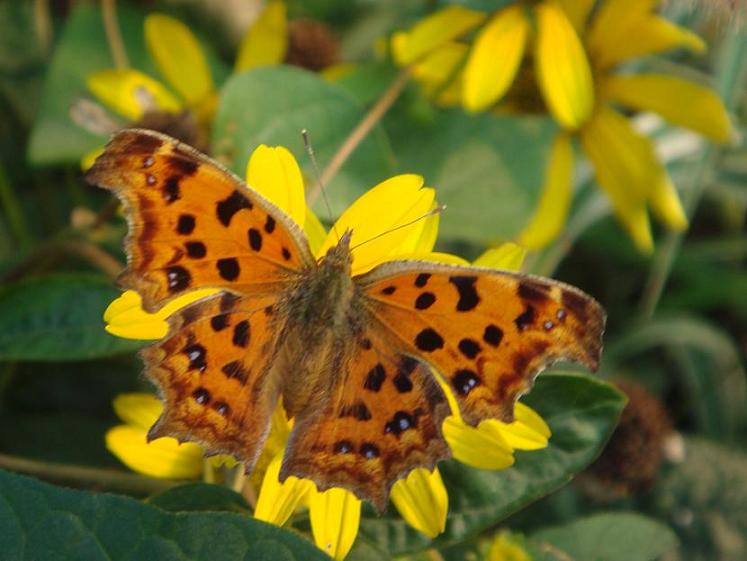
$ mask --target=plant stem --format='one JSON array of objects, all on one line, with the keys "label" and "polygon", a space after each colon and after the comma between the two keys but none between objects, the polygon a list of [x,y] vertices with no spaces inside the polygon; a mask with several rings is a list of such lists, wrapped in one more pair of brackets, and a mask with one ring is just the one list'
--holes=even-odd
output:
[{"label": "plant stem", "polygon": [[165,490],[179,484],[175,481],[162,479],[158,479],[112,469],[101,469],[65,464],[51,463],[47,461],[41,461],[4,454],[0,454],[0,467],[5,469],[35,476],[47,480],[82,487],[95,487],[107,490],[113,490],[140,495],[146,495]]},{"label": "plant stem", "polygon": [[[728,110],[738,101],[741,94],[739,86],[745,73],[747,53],[747,32],[741,29],[735,29],[725,41],[716,79],[716,90],[722,98]],[[640,315],[642,320],[648,320],[653,316],[669,277],[675,260],[683,242],[686,232],[669,232],[657,250],[643,293],[640,305]],[[683,194],[683,205],[686,215],[691,219],[706,189],[708,176],[718,154],[713,145],[709,145],[694,165],[691,188]]]},{"label": "plant stem", "polygon": [[111,53],[116,69],[125,69],[129,67],[129,62],[118,24],[116,8],[116,0],[102,0],[102,14],[105,32]]},{"label": "plant stem", "polygon": [[319,182],[313,187],[308,196],[309,204],[313,204],[319,195],[323,184],[327,185],[361,142],[386,113],[399,96],[411,77],[411,67],[406,67],[401,71],[342,144],[322,172]]}]

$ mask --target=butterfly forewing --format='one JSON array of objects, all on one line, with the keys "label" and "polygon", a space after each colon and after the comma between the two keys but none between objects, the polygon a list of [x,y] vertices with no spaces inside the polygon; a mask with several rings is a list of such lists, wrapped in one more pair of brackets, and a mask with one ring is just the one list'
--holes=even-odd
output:
[{"label": "butterfly forewing", "polygon": [[306,240],[299,228],[283,213],[218,164],[178,141],[152,131],[126,129],[116,134],[86,176],[88,181],[113,191],[123,202],[131,230],[126,245],[129,266],[120,279],[123,287],[137,290],[143,298],[144,308],[152,311],[174,296],[196,288],[217,287],[244,292],[271,292],[288,280],[289,274],[313,262]]},{"label": "butterfly forewing", "polygon": [[595,370],[598,364],[605,319],[604,312],[597,302],[577,289],[551,280],[503,271],[420,262],[399,261],[386,263],[356,280],[366,293],[367,306],[382,328],[396,334],[410,352],[432,365],[449,385],[456,398],[465,421],[473,425],[490,418],[512,421],[514,401],[529,389],[536,375],[549,364],[561,359],[579,362]]}]

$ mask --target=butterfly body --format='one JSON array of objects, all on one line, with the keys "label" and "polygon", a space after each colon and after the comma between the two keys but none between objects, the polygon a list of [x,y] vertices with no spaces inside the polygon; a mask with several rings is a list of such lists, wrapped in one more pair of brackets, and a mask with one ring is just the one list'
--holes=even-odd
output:
[{"label": "butterfly body", "polygon": [[594,369],[598,363],[605,318],[600,304],[576,288],[547,279],[503,271],[420,261],[388,261],[362,274],[354,274],[356,231],[347,231],[319,261],[313,257],[303,232],[290,217],[213,160],[170,138],[151,131],[129,129],[116,134],[87,176],[89,181],[115,192],[123,202],[131,231],[126,242],[129,263],[120,284],[141,294],[145,308],[153,311],[175,297],[198,288],[215,287],[221,291],[171,315],[168,337],[142,351],[148,377],[157,385],[166,406],[149,437],[169,436],[202,444],[210,454],[231,453],[251,469],[266,440],[273,412],[280,401],[294,424],[283,458],[280,479],[295,476],[312,479],[320,490],[343,486],[383,510],[392,485],[417,467],[431,469],[450,454],[441,426],[451,411],[437,375],[453,395],[463,421],[474,426],[487,419],[513,420],[513,403],[529,389],[538,372],[559,359],[576,361]]}]

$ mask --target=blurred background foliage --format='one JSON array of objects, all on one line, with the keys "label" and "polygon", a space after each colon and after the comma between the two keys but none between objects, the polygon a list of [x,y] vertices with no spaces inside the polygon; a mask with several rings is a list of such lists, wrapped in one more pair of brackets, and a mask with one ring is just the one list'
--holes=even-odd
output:
[{"label": "blurred background foliage", "polygon": [[[626,113],[653,141],[692,215],[689,229],[681,234],[654,226],[655,250],[650,256],[639,252],[615,220],[586,163],[575,166],[573,202],[567,224],[555,241],[528,256],[523,270],[570,282],[596,297],[609,312],[600,378],[617,384],[630,400],[603,455],[571,482],[567,481],[596,457],[623,405],[619,393],[584,376],[548,376],[528,398],[555,432],[549,448],[532,458],[517,453],[517,467],[495,474],[446,463],[442,472],[451,497],[448,531],[433,542],[409,528],[390,512],[381,518],[364,509],[361,533],[349,559],[376,559],[405,555],[415,559],[521,559],[520,554],[539,560],[628,560],[736,561],[747,558],[747,392],[744,369],[747,346],[747,148],[744,139],[747,105],[747,30],[740,2],[671,0],[658,7],[663,16],[699,34],[710,47],[705,55],[678,51],[634,61],[636,70],[660,71],[712,85],[726,103],[735,133],[732,142],[717,146],[648,114]],[[71,108],[82,99],[92,100],[86,77],[114,65],[98,2],[1,0],[0,9],[0,466],[71,486],[142,496],[165,490],[165,483],[128,473],[104,445],[104,432],[118,422],[110,403],[120,392],[149,391],[135,352],[142,344],[108,335],[103,329],[102,312],[119,293],[113,282],[125,259],[120,245],[127,228],[106,193],[81,181],[81,158],[107,140],[71,119]],[[241,176],[252,148],[261,143],[285,145],[296,155],[310,186],[314,178],[298,131],[308,129],[323,168],[401,72],[388,57],[385,38],[451,2],[420,0],[295,0],[287,2],[289,18],[321,21],[336,44],[311,56],[311,69],[289,64],[232,72],[240,37],[262,8],[260,2],[219,0],[135,0],[117,3],[118,24],[130,65],[152,76],[160,77],[146,47],[143,26],[145,15],[158,10],[185,21],[203,46],[219,98],[207,149]],[[441,218],[439,248],[473,259],[487,248],[516,237],[531,217],[539,199],[546,161],[557,126],[545,115],[475,114],[437,106],[411,81],[326,187],[335,217],[370,186],[398,172],[420,173],[448,207]],[[317,553],[291,533],[269,534],[266,525],[247,525],[249,506],[207,490],[150,500],[156,507],[97,494],[77,495],[5,474],[0,480],[0,527],[17,529],[46,513],[45,503],[75,511],[84,524],[95,507],[111,516],[109,523],[130,517],[180,543],[197,528],[207,542],[229,525],[235,529],[225,543],[262,543],[268,559],[279,553],[305,559]],[[491,12],[513,2],[499,0],[467,0],[458,4]],[[14,552],[23,538],[0,531],[0,550]],[[351,63],[335,77],[318,70],[337,62]],[[146,539],[141,551],[170,555]],[[319,200],[313,205],[320,217],[331,218]],[[203,510],[230,510],[217,520]],[[309,523],[300,517],[292,525],[305,532]],[[26,527],[29,539],[49,540]],[[202,558],[207,553],[192,550],[188,558]],[[194,511],[182,520],[173,511]]]}]

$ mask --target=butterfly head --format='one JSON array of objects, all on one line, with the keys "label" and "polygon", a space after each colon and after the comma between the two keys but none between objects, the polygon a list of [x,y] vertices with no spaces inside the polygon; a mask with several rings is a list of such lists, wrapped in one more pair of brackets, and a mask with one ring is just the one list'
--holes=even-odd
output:
[{"label": "butterfly head", "polygon": [[320,261],[320,265],[326,268],[350,275],[353,257],[351,249],[352,230],[349,229],[344,232],[336,246],[331,247]]}]

